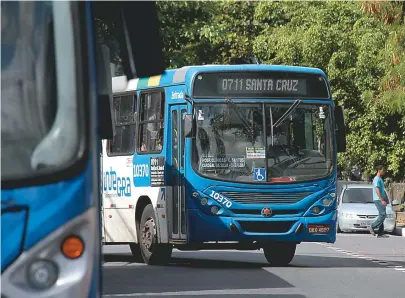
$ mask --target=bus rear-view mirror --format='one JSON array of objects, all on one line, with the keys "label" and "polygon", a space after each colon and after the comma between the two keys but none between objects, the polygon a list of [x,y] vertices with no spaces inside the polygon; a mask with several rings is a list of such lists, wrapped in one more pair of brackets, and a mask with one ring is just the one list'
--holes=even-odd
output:
[{"label": "bus rear-view mirror", "polygon": [[121,59],[124,75],[118,78],[114,87],[116,92],[125,90],[129,80],[136,78],[148,77],[162,74],[165,69],[165,65],[163,53],[163,47],[159,32],[159,24],[156,6],[155,2],[149,1],[101,1],[97,2],[91,2],[93,18],[99,20],[110,28],[116,28],[112,31],[113,37],[119,48],[118,52],[111,53],[103,46],[97,46],[97,65],[99,97],[98,109],[99,117],[99,132],[102,139],[112,139],[115,134],[115,128],[113,124],[112,82],[112,78],[110,62],[112,62],[111,57],[118,54]]},{"label": "bus rear-view mirror", "polygon": [[193,138],[194,136],[194,131],[195,133],[194,126],[194,119],[193,114],[186,114],[184,117],[184,128],[183,126],[185,138]]},{"label": "bus rear-view mirror", "polygon": [[336,106],[334,110],[335,122],[335,126],[336,124],[335,130],[337,146],[337,152],[345,152],[346,150],[346,130],[344,118],[344,111],[342,106]]},{"label": "bus rear-view mirror", "polygon": [[96,18],[104,21],[114,28],[114,38],[117,42],[119,47],[119,55],[122,61],[123,71],[128,81],[132,79],[153,76],[162,74],[165,69],[165,64],[163,52],[163,45],[159,30],[159,23],[156,5],[154,1],[101,1],[92,3],[93,10]]}]

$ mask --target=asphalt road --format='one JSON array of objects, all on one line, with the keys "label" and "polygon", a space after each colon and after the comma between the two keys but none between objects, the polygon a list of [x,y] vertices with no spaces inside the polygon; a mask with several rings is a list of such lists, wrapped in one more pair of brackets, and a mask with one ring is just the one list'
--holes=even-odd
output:
[{"label": "asphalt road", "polygon": [[396,298],[405,297],[405,237],[394,236],[386,239],[378,239],[368,234],[339,234],[336,244],[305,243],[298,246],[296,255],[289,267],[269,267],[261,251],[244,252],[234,251],[212,251],[186,252],[174,251],[172,263],[167,266],[149,266],[133,262],[128,246],[104,246],[103,297],[184,297],[289,297],[318,297],[322,298],[339,297],[389,297]]}]

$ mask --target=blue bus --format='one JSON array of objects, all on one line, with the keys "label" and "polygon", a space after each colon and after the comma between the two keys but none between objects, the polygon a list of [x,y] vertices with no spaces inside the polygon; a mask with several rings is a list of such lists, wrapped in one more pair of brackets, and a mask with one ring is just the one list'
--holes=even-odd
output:
[{"label": "blue bus", "polygon": [[169,262],[173,247],[180,250],[225,249],[250,250],[262,250],[271,265],[286,265],[293,260],[297,244],[304,242],[336,242],[336,217],[337,153],[346,149],[343,107],[334,104],[329,83],[324,72],[315,68],[250,64],[246,65],[217,65],[189,66],[167,71],[163,75],[131,80],[125,90],[116,90],[114,77],[112,85],[115,114],[134,116],[115,120],[114,125],[117,133],[114,139],[103,141],[102,157],[103,183],[102,193],[103,245],[128,244],[137,259],[148,264],[163,264]]},{"label": "blue bus", "polygon": [[[135,3],[102,3],[58,1],[2,1],[1,6],[2,21],[1,36],[1,180],[1,297],[7,298],[34,297],[101,297],[101,282],[100,157],[101,139],[112,139],[115,132],[112,125],[112,99],[110,59],[109,48],[100,43],[96,24],[103,18],[105,23],[114,23],[122,34],[117,37],[126,79],[161,74],[164,70],[162,49],[159,45],[156,9],[153,2]],[[147,27],[140,33],[149,36],[148,50],[134,42],[139,26],[138,21]],[[122,89],[126,87],[126,80],[121,80]]]}]

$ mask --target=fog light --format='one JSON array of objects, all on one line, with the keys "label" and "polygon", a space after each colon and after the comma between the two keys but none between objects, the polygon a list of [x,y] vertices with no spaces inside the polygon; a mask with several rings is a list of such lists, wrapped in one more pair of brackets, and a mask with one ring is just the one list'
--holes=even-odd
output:
[{"label": "fog light", "polygon": [[216,214],[218,213],[219,209],[217,206],[212,206],[211,209],[211,213],[215,215]]},{"label": "fog light", "polygon": [[46,289],[50,287],[57,281],[58,277],[58,268],[54,262],[47,260],[40,260],[34,262],[28,267],[27,274],[27,279],[29,283],[33,288],[38,289]]},{"label": "fog light", "polygon": [[322,200],[322,204],[326,206],[330,206],[331,205],[333,201],[331,199],[327,198],[323,198]]},{"label": "fog light", "polygon": [[202,206],[203,205],[207,205],[208,201],[208,199],[206,198],[201,198],[200,202]]},{"label": "fog light", "polygon": [[321,210],[320,207],[316,206],[314,207],[313,207],[311,211],[313,212],[311,213],[318,214],[322,211]]}]

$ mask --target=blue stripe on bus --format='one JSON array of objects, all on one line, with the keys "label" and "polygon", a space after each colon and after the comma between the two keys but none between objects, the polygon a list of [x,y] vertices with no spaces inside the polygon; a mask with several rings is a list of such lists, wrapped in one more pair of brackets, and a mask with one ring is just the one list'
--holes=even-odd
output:
[{"label": "blue stripe on bus", "polygon": [[[68,181],[63,181],[49,185],[31,187],[8,190],[2,190],[2,201],[14,199],[16,205],[28,206],[29,210],[27,230],[25,234],[25,242],[23,237],[20,242],[24,240],[24,250],[28,250],[51,233],[70,220],[85,212],[90,207],[94,204],[92,192],[93,181],[91,164],[90,162],[85,172]],[[2,267],[9,265],[5,261],[12,262],[9,256],[15,255],[12,250],[16,250],[16,246],[2,245]],[[2,218],[2,232],[1,239],[4,244],[9,239],[14,238],[19,235],[11,236],[13,229],[10,229],[5,221],[6,217]],[[16,214],[16,221],[20,215]],[[11,219],[7,217],[9,224]],[[4,257],[8,257],[7,261]]]}]

